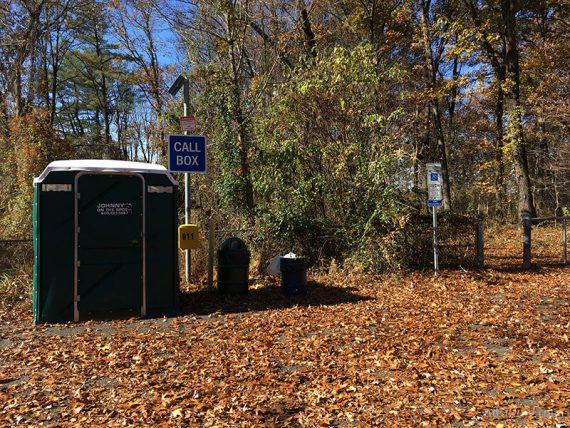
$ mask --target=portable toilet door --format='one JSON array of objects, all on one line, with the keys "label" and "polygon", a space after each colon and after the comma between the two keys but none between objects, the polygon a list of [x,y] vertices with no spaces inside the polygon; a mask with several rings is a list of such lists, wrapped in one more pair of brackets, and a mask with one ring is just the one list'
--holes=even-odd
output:
[{"label": "portable toilet door", "polygon": [[176,182],[163,166],[124,161],[75,160],[52,162],[35,181],[34,210],[34,283],[33,302],[35,323],[91,319],[166,314],[176,310],[178,299],[178,265],[175,241],[177,217]]},{"label": "portable toilet door", "polygon": [[79,321],[79,313],[96,318],[104,314],[115,313],[128,313],[146,315],[146,283],[145,196],[145,177],[139,173],[113,173],[105,172],[97,173],[86,171],[77,174],[75,178],[75,249],[74,320]]}]

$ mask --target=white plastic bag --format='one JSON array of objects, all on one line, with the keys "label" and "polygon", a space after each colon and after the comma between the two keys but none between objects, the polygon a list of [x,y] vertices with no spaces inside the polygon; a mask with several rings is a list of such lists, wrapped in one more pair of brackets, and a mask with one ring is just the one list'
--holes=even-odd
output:
[{"label": "white plastic bag", "polygon": [[[267,269],[267,273],[270,275],[274,276],[278,276],[281,274],[280,269],[280,260],[282,256],[278,255],[274,257],[271,260]],[[296,256],[295,254],[291,252],[287,254],[282,257],[291,258],[295,258]]]}]

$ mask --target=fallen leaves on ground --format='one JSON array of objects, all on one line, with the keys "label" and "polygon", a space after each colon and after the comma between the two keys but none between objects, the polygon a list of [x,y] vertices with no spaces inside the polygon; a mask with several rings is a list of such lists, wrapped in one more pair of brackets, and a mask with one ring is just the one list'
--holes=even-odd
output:
[{"label": "fallen leaves on ground", "polygon": [[0,329],[0,423],[6,427],[21,424],[64,426],[69,425],[140,426],[413,426],[566,426],[570,418],[570,280],[566,266],[548,266],[523,273],[513,266],[497,265],[481,271],[448,270],[435,279],[430,272],[366,276],[343,274],[313,277],[307,297],[287,298],[271,283],[258,283],[246,297],[223,297],[199,290],[185,295],[185,315],[172,318],[102,322],[32,327],[29,318],[5,322]]}]

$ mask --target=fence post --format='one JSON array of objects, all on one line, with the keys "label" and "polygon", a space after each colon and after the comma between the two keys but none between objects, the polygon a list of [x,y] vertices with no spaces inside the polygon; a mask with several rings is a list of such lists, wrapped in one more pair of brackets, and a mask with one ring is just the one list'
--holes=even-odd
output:
[{"label": "fence post", "polygon": [[476,260],[478,268],[484,268],[484,229],[482,223],[476,223]]},{"label": "fence post", "polygon": [[531,269],[531,238],[532,220],[529,214],[523,214],[522,222],[523,228],[523,266],[522,264],[523,269]]},{"label": "fence post", "polygon": [[567,255],[567,220],[565,216],[562,221],[562,229],[563,237],[562,235],[563,241],[563,264],[566,265],[568,264]]}]

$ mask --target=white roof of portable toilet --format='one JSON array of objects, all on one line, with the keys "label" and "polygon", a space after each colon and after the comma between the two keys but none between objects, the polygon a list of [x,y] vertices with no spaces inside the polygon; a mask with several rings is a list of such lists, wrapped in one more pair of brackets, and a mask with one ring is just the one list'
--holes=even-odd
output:
[{"label": "white roof of portable toilet", "polygon": [[131,172],[144,173],[163,174],[167,175],[170,180],[173,184],[178,184],[168,170],[164,166],[155,164],[129,161],[89,159],[87,160],[63,160],[51,162],[38,177],[34,179],[34,183],[41,183],[51,171],[86,171],[109,172]]}]

